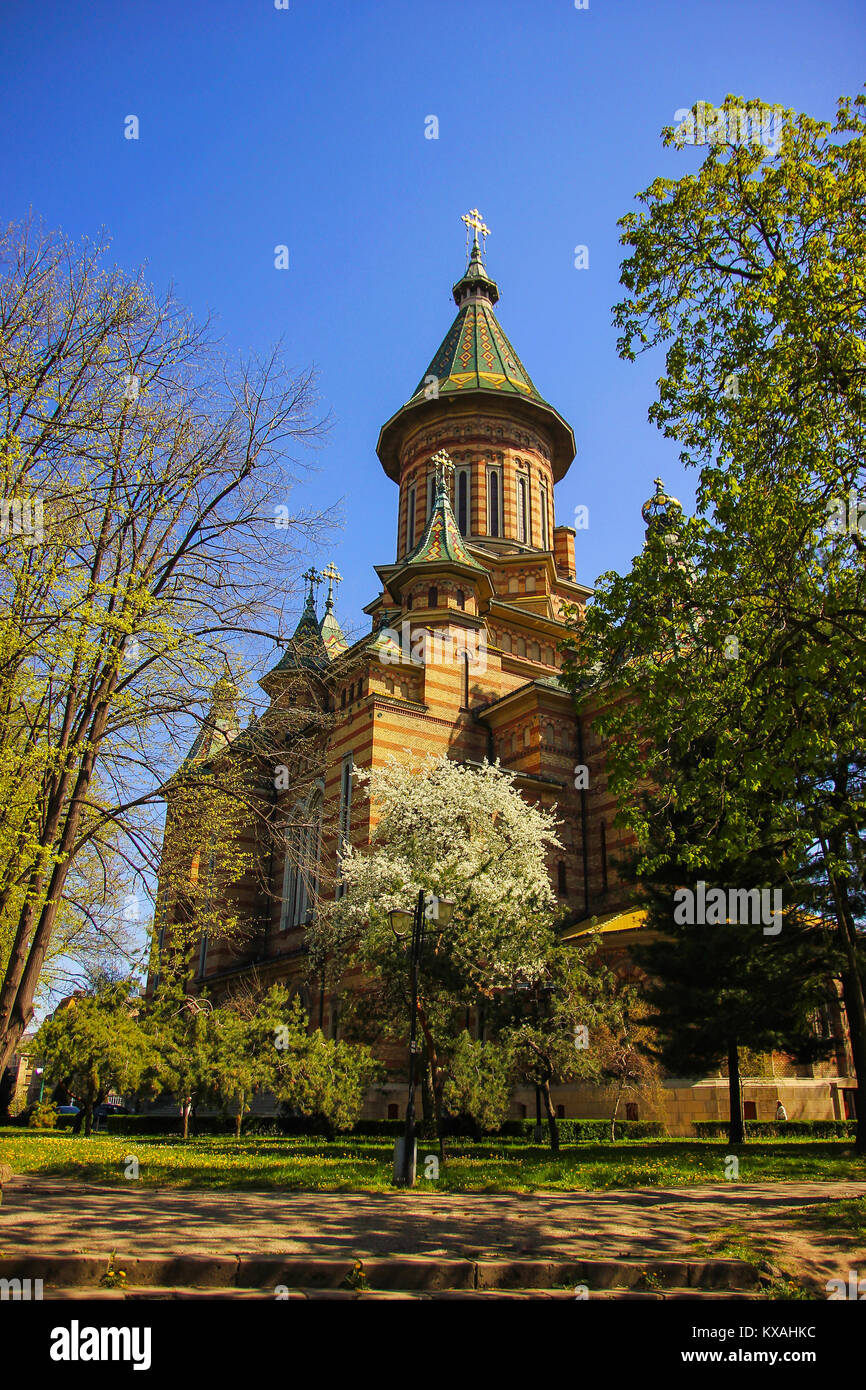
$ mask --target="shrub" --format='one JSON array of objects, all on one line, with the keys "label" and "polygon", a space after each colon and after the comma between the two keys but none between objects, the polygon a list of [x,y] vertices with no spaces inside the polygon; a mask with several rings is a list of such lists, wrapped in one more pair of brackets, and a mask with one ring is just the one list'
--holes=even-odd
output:
[{"label": "shrub", "polygon": [[[754,1137],[764,1138],[783,1137],[822,1138],[835,1138],[854,1137],[856,1130],[856,1120],[810,1120],[770,1121],[748,1120],[745,1124],[746,1133]],[[695,1134],[701,1138],[728,1137],[728,1124],[724,1121],[694,1121]]]},{"label": "shrub", "polygon": [[[596,1142],[610,1142],[610,1121],[606,1119],[572,1119],[564,1118],[557,1121],[561,1143]],[[664,1126],[657,1122],[623,1120],[616,1122],[615,1132],[618,1138],[635,1139],[658,1137],[667,1134]],[[531,1142],[535,1126],[535,1120],[522,1119],[506,1121],[499,1132],[504,1136],[519,1137]],[[544,1132],[546,1143],[546,1124]]]},{"label": "shrub", "polygon": [[29,1128],[40,1129],[53,1129],[57,1127],[58,1118],[75,1118],[73,1117],[59,1117],[53,1103],[49,1101],[44,1100],[35,1104],[30,1111],[27,1123]]}]

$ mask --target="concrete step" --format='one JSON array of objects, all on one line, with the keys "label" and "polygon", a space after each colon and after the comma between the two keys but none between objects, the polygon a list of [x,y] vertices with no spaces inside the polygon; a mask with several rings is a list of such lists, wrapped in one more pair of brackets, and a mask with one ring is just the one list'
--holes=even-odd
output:
[{"label": "concrete step", "polygon": [[[481,1300],[535,1300],[576,1301],[574,1289],[543,1289],[513,1290],[491,1289],[456,1290],[376,1290],[308,1289],[289,1289],[280,1300],[426,1301]],[[200,1289],[185,1287],[142,1286],[112,1289],[77,1286],[70,1288],[44,1288],[44,1301],[175,1301],[276,1299],[271,1290],[231,1288]],[[753,1300],[761,1296],[754,1291],[706,1290],[697,1288],[671,1289],[654,1291],[637,1291],[626,1289],[609,1289],[590,1291],[588,1297],[594,1300],[662,1301],[679,1299],[696,1300]]]},{"label": "concrete step", "polygon": [[[417,1256],[402,1256],[350,1259],[279,1255],[115,1255],[112,1263],[106,1255],[58,1255],[46,1252],[6,1253],[0,1259],[0,1281],[43,1280],[43,1296],[78,1289],[78,1297],[125,1296],[129,1297],[232,1296],[278,1297],[277,1290],[295,1291],[302,1297],[331,1296],[358,1297],[357,1283],[362,1282],[364,1296],[457,1296],[491,1293],[575,1298],[575,1286],[585,1286],[593,1297],[606,1292],[620,1296],[650,1297],[757,1292],[761,1284],[757,1270],[743,1261],[723,1259],[490,1259],[475,1260]],[[124,1286],[108,1289],[101,1283],[109,1272],[123,1272]],[[14,1283],[4,1287],[7,1297],[16,1295]]]}]

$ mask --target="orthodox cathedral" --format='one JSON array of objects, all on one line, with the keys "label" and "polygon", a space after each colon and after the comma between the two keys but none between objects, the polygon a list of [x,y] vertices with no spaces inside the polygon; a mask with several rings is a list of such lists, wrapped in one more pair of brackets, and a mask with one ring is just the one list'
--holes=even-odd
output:
[{"label": "orthodox cathedral", "polygon": [[[300,990],[312,1022],[337,1037],[340,1024],[336,994],[310,984],[304,932],[317,895],[340,893],[339,850],[345,841],[363,848],[371,833],[369,802],[353,782],[353,768],[444,754],[470,765],[498,759],[527,799],[556,810],[562,847],[548,866],[567,938],[597,927],[612,965],[625,970],[643,915],[617,877],[613,861],[626,845],[605,780],[603,747],[594,727],[600,697],[591,696],[579,707],[561,679],[567,610],[581,610],[593,591],[576,577],[574,529],[555,520],[554,490],[576,458],[573,429],[540,393],[495,316],[500,291],[485,267],[481,245],[487,230],[475,210],[464,218],[471,236],[464,273],[453,287],[456,317],[411,396],[381,428],[376,449],[381,466],[397,489],[395,558],[376,566],[377,592],[365,609],[370,630],[350,645],[335,615],[336,570],[308,571],[305,608],[281,661],[259,681],[270,702],[256,728],[293,726],[274,780],[262,788],[282,829],[235,892],[233,907],[246,926],[239,938],[200,942],[194,986],[218,997],[246,979],[265,985],[281,980]],[[744,1086],[746,1118],[772,1119],[781,1097],[791,1118],[844,1118],[850,1106],[851,1068],[842,1043],[837,1063],[800,1067],[777,1057]],[[717,1078],[668,1078],[653,1099],[628,1100],[628,1118],[663,1121],[673,1133],[687,1133],[695,1119],[725,1119],[728,1081]],[[230,682],[218,682],[210,714],[183,767],[204,769],[248,754],[249,734],[238,727]],[[161,947],[184,909],[175,860],[165,856],[156,909]],[[609,1101],[600,1087],[560,1086],[555,1097],[561,1115],[587,1117],[609,1114]],[[402,1118],[407,1085],[396,1075],[367,1097],[365,1116]],[[673,502],[658,488],[643,510],[648,524]],[[515,1093],[513,1115],[534,1114],[534,1095]],[[165,836],[167,845],[177,825],[170,784]],[[257,857],[257,832],[253,825],[238,832]],[[320,614],[315,591],[325,580],[328,593]]]}]

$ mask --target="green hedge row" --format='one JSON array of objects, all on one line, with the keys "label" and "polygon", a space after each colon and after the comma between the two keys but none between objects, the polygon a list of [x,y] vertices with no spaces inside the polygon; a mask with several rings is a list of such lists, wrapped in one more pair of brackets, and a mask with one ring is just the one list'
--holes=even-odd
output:
[{"label": "green hedge row", "polygon": [[[246,1136],[332,1135],[331,1129],[321,1117],[278,1117],[246,1116],[241,1131]],[[145,1135],[176,1134],[180,1132],[180,1118],[165,1114],[110,1115],[104,1123],[105,1132],[118,1135]],[[610,1121],[602,1119],[565,1119],[556,1121],[561,1142],[566,1144],[584,1141],[605,1142],[610,1139]],[[452,1137],[481,1138],[510,1137],[532,1142],[536,1122],[530,1120],[509,1120],[494,1134],[482,1135],[466,1123],[453,1118],[445,1123],[446,1133]],[[396,1137],[404,1132],[405,1120],[359,1120],[350,1133],[357,1136]],[[618,1121],[616,1125],[617,1138],[641,1139],[663,1135],[666,1131],[660,1123],[633,1121]],[[204,1116],[196,1119],[190,1131],[201,1136],[234,1134],[235,1121],[219,1116]],[[432,1127],[418,1124],[419,1138],[430,1139],[433,1135]],[[542,1143],[547,1144],[548,1127],[545,1121],[542,1127]]]},{"label": "green hedge row", "polygon": [[[563,1118],[556,1120],[560,1141],[564,1143],[575,1143],[584,1141],[610,1142],[610,1119],[591,1119]],[[656,1122],[617,1120],[615,1127],[616,1139],[638,1139],[664,1136],[667,1132],[663,1124]],[[534,1120],[522,1119],[505,1122],[499,1131],[502,1135],[522,1138],[528,1142],[532,1140],[536,1125]],[[548,1122],[542,1119],[542,1142],[546,1143],[548,1135]]]},{"label": "green hedge row", "polygon": [[[856,1132],[856,1120],[792,1120],[783,1122],[771,1121],[749,1120],[744,1122],[747,1134],[757,1137],[789,1137],[796,1136],[820,1138],[854,1137]],[[728,1123],[723,1121],[695,1121],[694,1126],[697,1135],[702,1138],[719,1137],[728,1137]]]}]

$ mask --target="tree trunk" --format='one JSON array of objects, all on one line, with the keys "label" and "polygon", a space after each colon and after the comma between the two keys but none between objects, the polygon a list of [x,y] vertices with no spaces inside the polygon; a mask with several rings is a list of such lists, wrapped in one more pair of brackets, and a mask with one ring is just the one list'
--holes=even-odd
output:
[{"label": "tree trunk", "polygon": [[85,1137],[91,1137],[93,1125],[93,1100],[87,1099],[84,1105],[84,1131]]},{"label": "tree trunk", "polygon": [[432,1088],[437,1137],[439,1150],[440,1161],[444,1163],[445,1159],[444,1142],[442,1116],[442,1094],[444,1086],[444,1073],[438,1062],[438,1055],[426,1016],[419,1005],[418,1018],[425,1040],[432,1082]]},{"label": "tree trunk", "polygon": [[432,1083],[430,1060],[426,1048],[422,1056],[421,1069],[421,1111],[423,1123],[428,1127],[435,1119],[433,1088]]},{"label": "tree trunk", "polygon": [[611,1116],[610,1127],[610,1138],[612,1143],[616,1142],[615,1124],[625,1082],[621,1082],[617,1090],[613,1112]]},{"label": "tree trunk", "polygon": [[[55,855],[47,896],[33,929],[34,901],[25,902],[0,994],[0,1074],[6,1066],[33,1016],[33,1002],[53,932],[64,888],[72,863],[72,855],[84,806],[89,793],[96,759],[96,749],[104,734],[109,712],[109,700],[117,680],[116,671],[98,697],[88,735],[88,748],[81,760],[69,805],[63,818],[59,805],[51,824],[55,834],[62,827],[56,847],[47,830],[43,831],[43,845]],[[37,876],[41,891],[43,877],[41,870]],[[30,891],[36,896],[33,883]]]},{"label": "tree trunk", "polygon": [[729,1129],[728,1140],[730,1145],[742,1144],[744,1140],[738,1048],[736,1039],[729,1039],[727,1056],[728,1062],[729,1108]]},{"label": "tree trunk", "polygon": [[843,999],[848,1020],[851,1049],[858,1089],[854,1092],[857,1126],[854,1148],[858,1154],[866,1154],[866,1004],[857,955],[857,942],[856,931],[850,912],[846,885],[831,881],[836,909],[838,932],[841,937],[848,968],[841,973]]},{"label": "tree trunk", "polygon": [[547,1116],[551,1151],[558,1153],[560,1147],[558,1129],[555,1110],[550,1093],[550,1078],[544,1078],[541,1088]]},{"label": "tree trunk", "polygon": [[245,1094],[241,1093],[239,1100],[238,1110],[236,1118],[235,1138],[239,1139],[241,1135],[242,1124],[244,1113],[244,1108]]},{"label": "tree trunk", "polygon": [[182,1136],[185,1141],[189,1137],[189,1120],[191,1108],[191,1097],[185,1097],[182,1102],[181,1106],[182,1128]]}]

